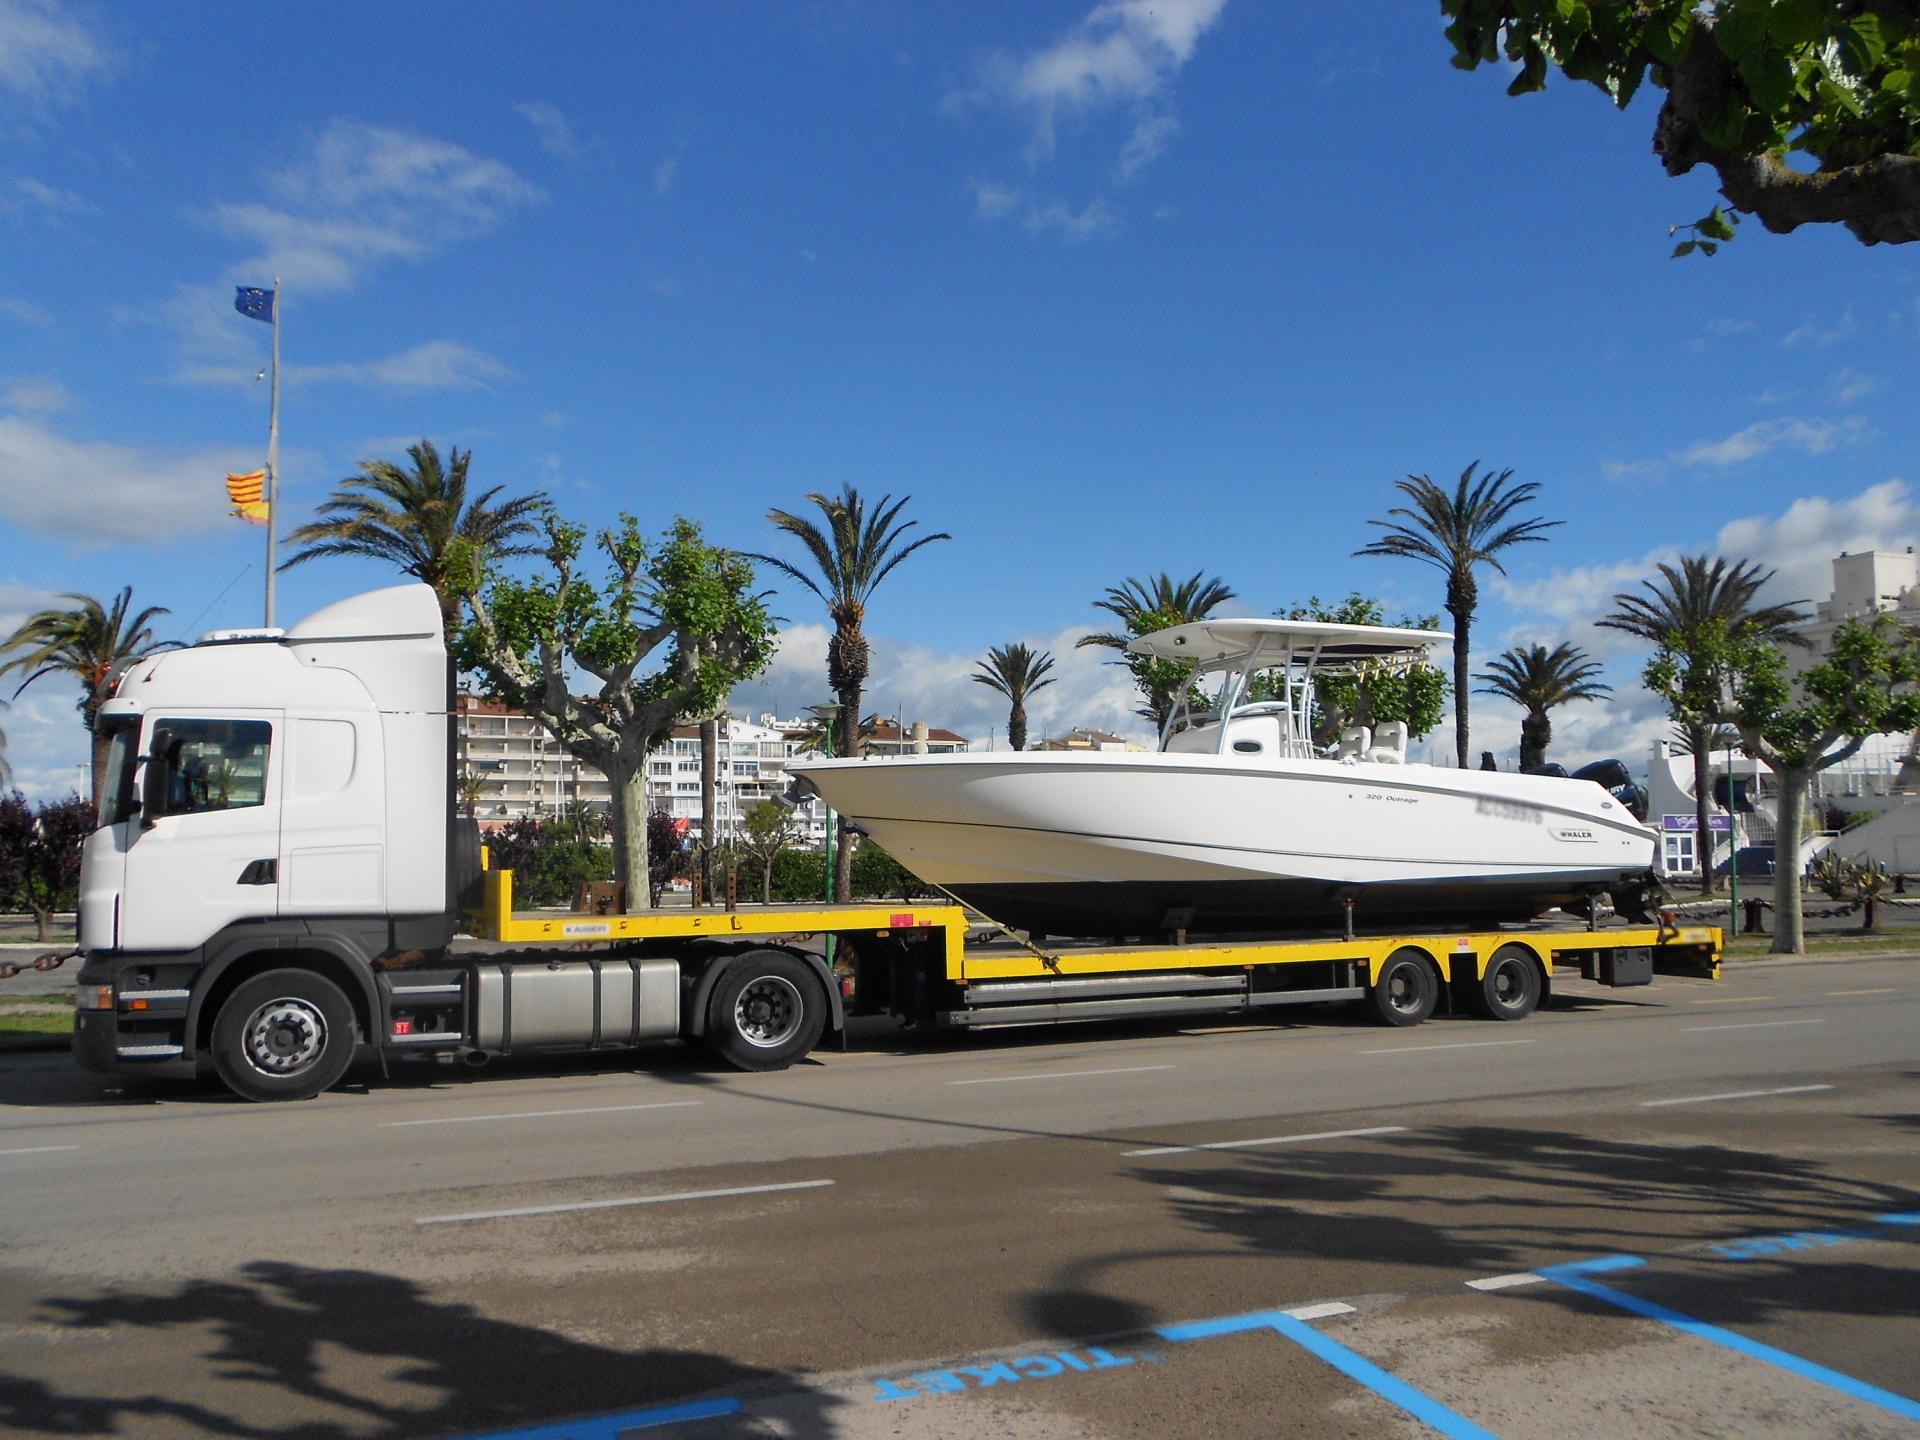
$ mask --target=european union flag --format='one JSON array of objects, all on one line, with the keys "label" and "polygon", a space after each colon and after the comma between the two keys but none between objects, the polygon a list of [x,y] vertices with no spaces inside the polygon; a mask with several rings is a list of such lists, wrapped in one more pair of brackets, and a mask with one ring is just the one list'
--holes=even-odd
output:
[{"label": "european union flag", "polygon": [[256,287],[236,286],[235,309],[242,315],[269,323],[274,322],[274,291]]}]

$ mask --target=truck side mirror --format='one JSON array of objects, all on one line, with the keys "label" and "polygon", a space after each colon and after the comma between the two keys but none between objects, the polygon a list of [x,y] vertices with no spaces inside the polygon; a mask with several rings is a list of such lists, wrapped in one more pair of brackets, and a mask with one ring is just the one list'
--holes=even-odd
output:
[{"label": "truck side mirror", "polygon": [[143,773],[141,815],[141,830],[150,829],[168,813],[168,801],[171,789],[172,769],[169,756],[174,746],[173,731],[160,727],[153,734]]}]

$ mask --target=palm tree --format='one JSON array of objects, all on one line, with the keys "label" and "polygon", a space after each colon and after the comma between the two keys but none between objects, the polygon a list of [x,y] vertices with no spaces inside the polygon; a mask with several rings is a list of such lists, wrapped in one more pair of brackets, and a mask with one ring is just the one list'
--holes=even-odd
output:
[{"label": "palm tree", "polygon": [[494,486],[468,501],[468,468],[471,454],[450,446],[445,466],[434,444],[425,439],[408,448],[411,471],[377,458],[361,462],[360,473],[340,481],[330,499],[319,508],[319,518],[292,531],[288,543],[307,546],[282,563],[283,570],[323,556],[354,555],[383,559],[434,588],[439,598],[444,632],[450,640],[458,628],[465,572],[497,558],[535,553],[539,546],[516,543],[537,533],[533,518],[546,502],[541,492],[493,504],[502,487]]},{"label": "palm tree", "polygon": [[1117,650],[1122,653],[1110,663],[1127,665],[1147,702],[1138,713],[1161,729],[1190,679],[1190,668],[1184,664],[1127,654],[1128,643],[1142,635],[1205,618],[1236,593],[1221,580],[1198,572],[1178,583],[1164,571],[1146,582],[1130,577],[1119,587],[1110,587],[1094,605],[1121,620],[1122,631],[1087,635],[1076,641],[1076,648],[1091,646]]},{"label": "palm tree", "polygon": [[[777,509],[768,512],[771,524],[800,541],[812,558],[818,574],[810,574],[776,556],[757,554],[747,557],[767,563],[804,585],[824,603],[835,628],[828,649],[828,682],[840,705],[837,753],[857,754],[861,693],[869,672],[869,648],[862,626],[873,590],[906,558],[923,546],[953,537],[943,532],[905,539],[918,522],[896,519],[911,497],[895,500],[884,494],[869,512],[867,502],[850,483],[836,497],[810,492],[805,498],[822,512],[824,524]],[[851,899],[851,851],[843,818],[835,865],[835,894],[842,903]]]},{"label": "palm tree", "polygon": [[84,725],[92,734],[92,789],[96,805],[103,785],[110,742],[108,736],[95,728],[100,707],[109,698],[114,677],[127,665],[162,650],[177,648],[178,642],[155,640],[150,622],[170,612],[164,607],[149,607],[129,617],[132,587],[125,587],[108,607],[90,596],[70,592],[59,597],[74,603],[74,609],[46,609],[28,617],[0,646],[0,655],[10,655],[0,666],[0,674],[30,670],[15,692],[16,697],[35,681],[51,673],[75,677],[83,689],[77,706]]},{"label": "palm tree", "polygon": [[1478,460],[1464,469],[1452,495],[1425,475],[1410,475],[1395,486],[1411,500],[1413,508],[1393,507],[1387,513],[1391,519],[1367,522],[1389,533],[1354,553],[1359,556],[1390,556],[1416,559],[1440,569],[1447,577],[1445,608],[1453,619],[1454,691],[1457,765],[1467,768],[1469,752],[1469,666],[1470,632],[1478,597],[1474,566],[1484,563],[1504,575],[1498,553],[1515,544],[1545,540],[1543,531],[1563,522],[1534,518],[1514,519],[1515,512],[1534,498],[1540,487],[1535,481],[1508,487],[1513,470],[1476,475]]},{"label": "palm tree", "polygon": [[1489,670],[1473,677],[1486,683],[1479,692],[1502,696],[1526,711],[1521,726],[1520,763],[1523,771],[1544,764],[1552,733],[1548,712],[1553,708],[1575,700],[1594,699],[1611,693],[1611,687],[1594,679],[1602,667],[1587,658],[1583,650],[1563,642],[1549,652],[1543,644],[1511,648],[1490,662]]},{"label": "palm tree", "polygon": [[[4,790],[11,783],[11,771],[6,755],[7,740],[4,730],[0,730],[0,790]],[[8,708],[5,701],[0,701],[0,711]]]},{"label": "palm tree", "polygon": [[462,772],[455,784],[464,815],[473,819],[477,814],[477,807],[484,795],[488,785],[487,777],[471,770]]},{"label": "palm tree", "polygon": [[[1775,574],[1750,561],[1729,562],[1720,556],[1683,556],[1678,565],[1659,563],[1659,579],[1642,581],[1642,593],[1617,593],[1613,598],[1614,610],[1597,622],[1601,627],[1622,631],[1658,647],[1670,645],[1685,656],[1718,634],[1743,628],[1773,643],[1808,644],[1793,628],[1807,617],[1794,604],[1756,605],[1757,593]],[[1686,734],[1685,749],[1692,755],[1702,895],[1712,895],[1715,890],[1709,828],[1711,804],[1710,757],[1719,739],[1711,722],[1690,717],[1676,721]]]},{"label": "palm tree", "polygon": [[1007,733],[1012,750],[1022,751],[1026,748],[1027,728],[1025,701],[1034,691],[1056,682],[1049,673],[1055,661],[1049,652],[1034,652],[1022,642],[1001,647],[991,647],[981,664],[982,670],[971,677],[974,682],[986,685],[1004,695],[1010,703]]}]

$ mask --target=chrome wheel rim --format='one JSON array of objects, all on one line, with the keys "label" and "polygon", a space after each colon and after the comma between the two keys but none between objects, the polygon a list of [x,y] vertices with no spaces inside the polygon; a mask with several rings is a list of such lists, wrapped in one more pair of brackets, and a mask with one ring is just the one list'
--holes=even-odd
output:
[{"label": "chrome wheel rim", "polygon": [[804,1003],[798,990],[790,981],[775,975],[763,975],[754,979],[741,990],[734,1007],[734,1028],[743,1040],[759,1048],[772,1048],[785,1043],[798,1032],[804,1012]]},{"label": "chrome wheel rim", "polygon": [[328,1030],[323,1013],[310,1002],[294,997],[279,997],[258,1007],[249,1017],[243,1034],[242,1051],[249,1066],[262,1075],[279,1078],[296,1075],[316,1062],[326,1049]]}]

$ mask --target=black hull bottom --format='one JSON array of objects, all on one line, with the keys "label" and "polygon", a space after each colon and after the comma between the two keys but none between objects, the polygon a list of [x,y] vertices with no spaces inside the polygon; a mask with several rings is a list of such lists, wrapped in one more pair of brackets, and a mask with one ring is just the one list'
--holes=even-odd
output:
[{"label": "black hull bottom", "polygon": [[1560,876],[1532,876],[1523,881],[1488,878],[1355,886],[1288,878],[1215,882],[1156,882],[951,885],[949,889],[966,903],[1010,928],[1056,935],[1092,938],[1158,935],[1181,929],[1193,934],[1273,934],[1342,932],[1346,923],[1345,899],[1353,899],[1353,927],[1360,934],[1480,929],[1528,921],[1556,907],[1583,909],[1591,895],[1609,890],[1624,911],[1648,880],[1645,871],[1610,875],[1588,871]]}]

